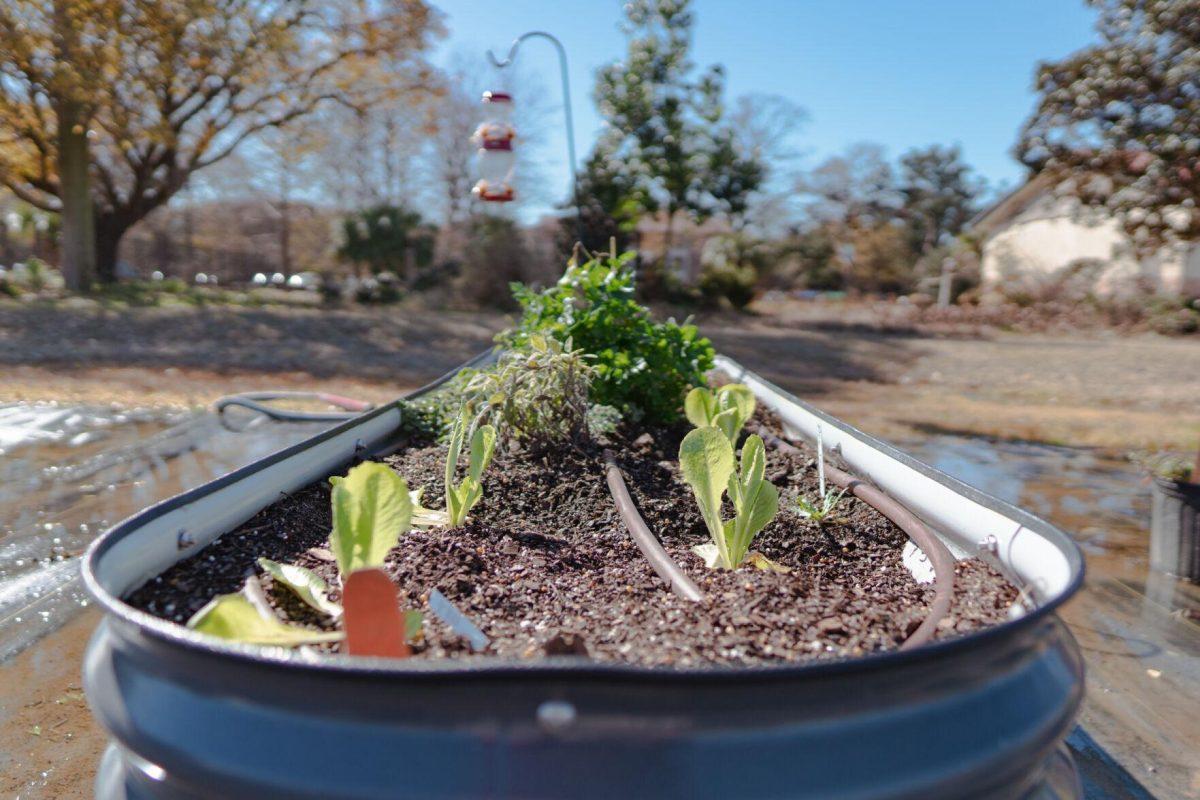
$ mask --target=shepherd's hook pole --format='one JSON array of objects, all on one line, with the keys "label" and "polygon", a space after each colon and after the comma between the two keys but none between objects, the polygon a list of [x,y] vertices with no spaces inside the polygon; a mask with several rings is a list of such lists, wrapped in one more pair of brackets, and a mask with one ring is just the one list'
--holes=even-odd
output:
[{"label": "shepherd's hook pole", "polygon": [[571,104],[566,50],[558,38],[548,32],[540,31],[530,31],[521,35],[514,40],[506,57],[502,60],[497,59],[492,50],[487,51],[488,58],[496,68],[504,68],[512,64],[520,46],[526,39],[540,37],[550,41],[554,46],[558,55],[560,68],[566,127],[567,146],[572,182],[572,197],[576,210],[578,240],[583,241],[583,224],[580,205],[572,109]]}]

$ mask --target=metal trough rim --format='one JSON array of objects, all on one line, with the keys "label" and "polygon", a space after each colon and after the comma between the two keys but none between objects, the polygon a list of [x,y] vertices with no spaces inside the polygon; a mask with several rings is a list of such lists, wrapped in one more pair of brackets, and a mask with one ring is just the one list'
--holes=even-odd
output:
[{"label": "metal trough rim", "polygon": [[[955,656],[1021,633],[1044,623],[1083,583],[1085,568],[1082,552],[1066,533],[1040,518],[951,477],[900,450],[825,413],[762,378],[756,379],[784,398],[836,428],[986,508],[1005,515],[1052,542],[1065,556],[1072,576],[1066,586],[1024,616],[960,636],[914,648],[818,662],[736,666],[718,665],[693,667],[647,666],[558,657],[526,662],[490,656],[432,661],[367,658],[336,654],[314,658],[289,649],[224,642],[134,608],[102,587],[96,575],[96,565],[111,547],[145,523],[232,484],[381,415],[397,410],[402,401],[416,398],[441,386],[461,370],[485,363],[495,355],[489,349],[436,380],[400,398],[189,491],[157,503],[111,527],[90,543],[81,565],[84,584],[100,606],[122,626],[202,656],[234,659],[264,667],[309,671],[315,674],[438,680],[454,677],[522,678],[527,679],[566,678],[614,680],[728,682],[750,679],[774,680],[824,677],[887,669]],[[749,373],[730,359],[720,358],[717,368],[729,372],[730,365]]]}]

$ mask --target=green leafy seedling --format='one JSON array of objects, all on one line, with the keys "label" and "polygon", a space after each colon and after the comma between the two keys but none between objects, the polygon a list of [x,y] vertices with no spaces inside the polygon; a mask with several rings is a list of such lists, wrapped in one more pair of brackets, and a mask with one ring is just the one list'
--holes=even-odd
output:
[{"label": "green leafy seedling", "polygon": [[269,559],[259,557],[258,565],[278,583],[288,588],[310,607],[335,619],[342,618],[343,610],[341,605],[329,599],[329,586],[320,576],[306,568],[289,564],[281,564]]},{"label": "green leafy seedling", "polygon": [[410,490],[410,496],[412,503],[412,512],[411,525],[416,528],[428,528],[444,526],[448,521],[447,511],[427,508],[422,505],[423,489]]},{"label": "green leafy seedling", "polygon": [[696,427],[715,427],[723,433],[730,443],[731,448],[736,447],[738,436],[742,428],[754,413],[756,402],[752,391],[743,384],[728,384],[718,388],[715,392],[705,387],[695,387],[686,395],[684,408],[688,420]]},{"label": "green leafy seedling", "polygon": [[272,615],[265,615],[242,593],[219,595],[203,607],[188,621],[187,627],[219,638],[260,645],[293,647],[302,645],[338,641],[345,636],[340,632],[320,632],[285,623]]},{"label": "green leafy seedling", "polygon": [[830,488],[815,504],[803,497],[797,497],[798,515],[811,520],[819,525],[828,520],[846,492],[845,488],[839,491]]},{"label": "green leafy seedling", "polygon": [[[750,545],[755,535],[769,524],[778,511],[778,491],[765,477],[765,449],[762,439],[755,434],[748,437],[742,451],[740,470],[736,465],[733,449],[724,431],[711,425],[692,430],[681,443],[679,455],[680,470],[693,491],[712,541],[693,548],[693,552],[702,557],[709,567],[735,569],[748,559]],[[721,516],[722,497],[727,491],[734,506],[734,519],[723,520]],[[780,568],[761,555],[753,554],[752,563],[761,568]]]},{"label": "green leafy seedling", "polygon": [[817,426],[817,460],[819,495],[815,502],[802,496],[797,498],[798,509],[797,513],[801,516],[816,522],[819,526],[828,519],[848,490],[844,487],[840,492],[826,486],[824,451],[821,426]]},{"label": "green leafy seedling", "polygon": [[[496,440],[496,429],[491,425],[482,425],[472,429],[470,412],[465,407],[451,429],[444,476],[447,515],[450,526],[456,527],[464,523],[469,512],[483,496],[481,478],[491,459]],[[461,483],[455,484],[454,480],[459,456],[468,436],[470,440],[468,472]]]},{"label": "green leafy seedling", "polygon": [[355,570],[381,566],[388,552],[397,545],[400,534],[410,530],[413,511],[413,502],[406,481],[387,465],[374,462],[365,462],[351,469],[345,477],[331,477],[332,491],[333,530],[330,537],[330,548],[343,579]]},{"label": "green leafy seedling", "polygon": [[[419,493],[410,493],[405,480],[383,463],[366,462],[355,467],[344,476],[330,478],[333,527],[330,537],[330,548],[343,581],[352,571],[383,566],[387,554],[413,523],[414,506],[419,509]],[[294,646],[342,640],[343,632],[318,632],[285,623],[272,614],[262,612],[241,592],[216,597],[188,621],[188,627],[222,638],[256,644]],[[337,619],[343,615],[343,607],[329,599],[329,585],[311,570],[299,566],[282,564],[264,558],[259,560],[260,566],[314,609]],[[420,631],[421,617],[420,612],[410,611],[405,614],[406,628],[410,638]]]}]

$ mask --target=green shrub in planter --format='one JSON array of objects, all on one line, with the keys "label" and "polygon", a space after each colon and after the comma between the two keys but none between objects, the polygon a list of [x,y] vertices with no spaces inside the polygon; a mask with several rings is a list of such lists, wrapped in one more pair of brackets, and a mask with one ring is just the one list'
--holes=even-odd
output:
[{"label": "green shrub in planter", "polygon": [[524,311],[518,325],[498,338],[506,347],[527,350],[531,337],[544,335],[588,354],[594,371],[590,394],[591,403],[615,407],[629,418],[651,423],[668,423],[679,419],[685,393],[693,386],[704,385],[715,354],[710,342],[699,335],[695,325],[653,321],[647,309],[634,299],[635,280],[630,264],[633,252],[617,257],[602,257],[570,265],[558,283],[540,292],[520,284],[513,284],[514,296]]}]

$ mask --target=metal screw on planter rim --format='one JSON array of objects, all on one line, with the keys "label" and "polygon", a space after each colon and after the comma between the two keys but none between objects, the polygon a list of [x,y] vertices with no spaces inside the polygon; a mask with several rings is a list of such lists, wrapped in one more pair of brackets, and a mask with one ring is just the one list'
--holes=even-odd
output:
[{"label": "metal screw on planter rim", "polygon": [[189,532],[185,529],[181,529],[178,533],[177,538],[177,549],[184,550],[194,545],[195,541]]},{"label": "metal screw on planter rim", "polygon": [[536,714],[539,724],[546,730],[558,731],[565,729],[573,724],[577,715],[574,705],[565,701],[552,701],[546,701],[539,705]]}]

